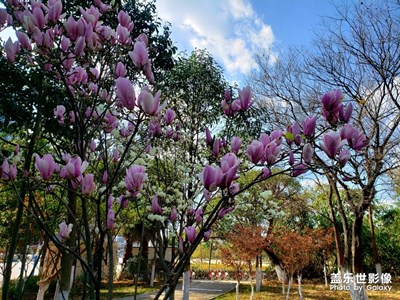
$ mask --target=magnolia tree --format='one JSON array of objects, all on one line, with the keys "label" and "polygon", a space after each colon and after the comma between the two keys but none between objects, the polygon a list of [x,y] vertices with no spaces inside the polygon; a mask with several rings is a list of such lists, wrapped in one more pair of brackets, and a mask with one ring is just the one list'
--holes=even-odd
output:
[{"label": "magnolia tree", "polygon": [[[14,68],[40,69],[43,73],[43,83],[51,87],[48,95],[39,95],[35,109],[36,125],[25,134],[31,138],[4,159],[1,165],[2,187],[12,187],[20,203],[17,216],[27,211],[62,254],[58,293],[55,299],[67,299],[72,285],[71,276],[76,259],[82,266],[90,298],[100,298],[100,286],[102,275],[102,262],[108,249],[107,261],[110,299],[112,295],[113,265],[112,240],[116,222],[120,213],[130,205],[141,207],[144,217],[157,226],[158,235],[170,230],[177,238],[178,252],[168,269],[166,284],[158,291],[157,298],[165,291],[165,298],[172,297],[177,283],[197,246],[212,235],[212,226],[235,208],[235,196],[255,184],[281,173],[296,176],[306,173],[312,162],[316,138],[323,137],[320,147],[331,160],[343,167],[352,152],[364,147],[367,142],[357,129],[348,124],[352,110],[343,108],[340,91],[324,94],[322,115],[326,120],[326,130],[333,129],[318,137],[314,135],[317,116],[312,116],[283,130],[264,133],[247,145],[243,145],[240,137],[235,136],[230,141],[213,135],[205,128],[204,141],[210,152],[210,161],[204,160],[196,176],[182,172],[181,182],[201,182],[202,189],[183,202],[175,199],[181,197],[180,192],[172,189],[154,190],[148,179],[150,166],[155,166],[152,144],[178,142],[180,125],[176,123],[174,110],[168,109],[161,91],[157,90],[148,53],[148,37],[143,34],[133,38],[130,33],[135,25],[127,13],[118,11],[116,20],[110,20],[114,8],[97,0],[88,8],[80,7],[74,16],[64,15],[62,1],[51,0],[46,3],[10,0],[6,10],[0,10],[0,26],[13,26],[16,30],[17,41],[7,40],[4,45],[5,57]],[[223,113],[233,120],[252,106],[252,95],[249,87],[238,90],[238,98],[227,92],[221,103]],[[2,299],[7,298],[12,259],[16,247],[11,245],[8,253]],[[52,87],[63,92],[50,116],[44,109]],[[237,181],[240,174],[253,169],[259,173],[250,183],[241,186]],[[58,215],[47,216],[45,202],[56,200],[61,208]],[[56,127],[54,132],[41,132],[41,122],[52,118]],[[49,218],[58,219],[59,229],[50,226]],[[18,234],[18,221],[13,239],[15,244]],[[127,78],[127,69],[137,71]],[[277,173],[270,171],[277,166],[281,171]],[[336,131],[344,124],[341,134]]]}]

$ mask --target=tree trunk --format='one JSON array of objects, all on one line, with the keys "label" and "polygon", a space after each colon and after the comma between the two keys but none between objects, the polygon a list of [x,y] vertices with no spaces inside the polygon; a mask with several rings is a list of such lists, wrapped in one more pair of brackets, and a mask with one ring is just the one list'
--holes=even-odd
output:
[{"label": "tree trunk", "polygon": [[293,275],[290,275],[288,283],[288,287],[286,296],[286,300],[289,300],[290,296],[290,291],[292,286],[293,280]]},{"label": "tree trunk", "polygon": [[129,259],[133,257],[133,245],[134,239],[133,241],[133,236],[130,232],[125,235],[126,241],[124,252],[124,255],[122,265],[124,269],[126,265],[126,264]]},{"label": "tree trunk", "polygon": [[299,299],[302,300],[303,300],[302,287],[302,274],[300,271],[298,274],[298,287]]},{"label": "tree trunk", "polygon": [[374,228],[372,210],[372,206],[370,205],[368,209],[369,215],[369,221],[371,234],[371,238],[373,250],[374,262],[376,270],[376,272],[379,276],[379,282],[381,282],[382,269],[381,268],[381,263],[380,259],[376,242],[375,232]]},{"label": "tree trunk", "polygon": [[325,261],[324,262],[323,270],[324,274],[325,286],[328,287],[328,282],[327,273],[327,269]]},{"label": "tree trunk", "polygon": [[257,256],[256,274],[256,292],[260,292],[262,283],[262,260],[261,256]]},{"label": "tree trunk", "polygon": [[185,270],[183,274],[183,280],[182,289],[183,295],[182,300],[189,300],[190,284],[190,262],[185,266]]},{"label": "tree trunk", "polygon": [[239,294],[240,280],[237,280],[236,289],[236,300],[239,300]]},{"label": "tree trunk", "polygon": [[[72,286],[72,273],[74,258],[71,254],[64,250],[62,250],[61,265],[59,284],[60,288],[53,299],[58,300],[67,300],[69,296],[70,290]],[[74,216],[75,218],[77,197],[74,191],[71,182],[69,182],[68,200],[68,204],[70,212],[71,212],[68,216],[68,220],[67,224],[71,223],[73,224],[75,223]],[[69,237],[64,241],[65,245],[70,249],[75,249],[76,245],[76,238],[78,229],[74,225]]]},{"label": "tree trunk", "polygon": [[[359,206],[354,213],[355,217],[352,228],[352,249],[353,261],[352,268],[353,274],[358,274],[363,272],[362,263],[363,253],[361,236],[362,234],[362,227],[364,214],[364,210]],[[350,284],[350,293],[351,299],[356,300],[367,300],[368,298],[365,287],[365,285],[361,284],[353,283],[355,284]]]}]

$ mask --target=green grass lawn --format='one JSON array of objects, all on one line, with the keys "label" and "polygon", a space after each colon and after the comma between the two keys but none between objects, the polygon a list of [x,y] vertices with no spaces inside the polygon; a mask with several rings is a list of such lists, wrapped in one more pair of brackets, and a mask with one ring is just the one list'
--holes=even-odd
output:
[{"label": "green grass lawn", "polygon": [[[323,284],[320,284],[306,281],[302,284],[303,290],[303,298],[306,300],[346,300],[350,299],[349,292],[347,291],[337,291],[331,290]],[[270,300],[285,299],[282,295],[282,290],[281,283],[277,281],[269,281],[263,286],[261,292],[254,293],[254,300]],[[368,298],[374,300],[400,300],[400,282],[391,284],[392,288],[390,292],[378,291],[368,291]],[[250,284],[242,284],[240,288],[240,299],[249,299],[250,293]],[[219,300],[236,300],[235,291],[215,299]],[[290,295],[290,299],[299,299],[298,293],[297,284],[293,284]]]},{"label": "green grass lawn", "polygon": [[[132,283],[126,282],[118,282],[114,284],[113,294],[113,298],[116,299],[125,297],[132,296],[135,294],[135,287]],[[137,294],[140,294],[152,291],[153,290],[158,289],[157,287],[153,288],[152,288],[145,286],[138,286],[137,290]],[[107,289],[101,289],[100,293],[101,295],[101,299],[107,299],[108,292]]]}]

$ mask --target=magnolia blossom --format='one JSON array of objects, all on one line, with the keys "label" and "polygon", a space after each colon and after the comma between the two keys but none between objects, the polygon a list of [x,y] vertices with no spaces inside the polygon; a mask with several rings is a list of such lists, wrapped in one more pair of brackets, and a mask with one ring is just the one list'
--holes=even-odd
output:
[{"label": "magnolia blossom", "polygon": [[66,108],[62,105],[57,105],[57,106],[54,110],[54,115],[57,119],[59,124],[64,124],[64,115],[66,111]]},{"label": "magnolia blossom", "polygon": [[193,243],[196,237],[196,231],[195,227],[191,226],[187,227],[185,229],[186,236],[189,242],[189,243]]},{"label": "magnolia blossom", "polygon": [[204,241],[208,241],[210,239],[212,232],[211,228],[210,230],[209,230],[205,232],[204,231],[203,239],[204,237]]},{"label": "magnolia blossom", "polygon": [[264,154],[264,146],[262,142],[255,140],[254,139],[250,145],[249,145],[247,149],[247,153],[249,160],[255,164],[256,164],[260,161]]},{"label": "magnolia blossom", "polygon": [[316,124],[317,117],[315,115],[307,117],[305,120],[304,120],[302,125],[303,127],[303,132],[306,137],[311,137],[313,136],[315,132]]},{"label": "magnolia blossom", "polygon": [[320,144],[320,146],[327,155],[329,158],[334,159],[336,155],[341,149],[345,143],[345,140],[341,140],[341,139],[340,135],[336,132],[330,132],[326,134],[325,134],[323,139],[323,143]]},{"label": "magnolia blossom", "polygon": [[233,153],[237,155],[240,149],[241,144],[242,142],[240,138],[235,136],[235,137],[232,138],[231,145],[231,149]]},{"label": "magnolia blossom", "polygon": [[73,224],[71,224],[71,223],[67,225],[64,220],[63,222],[59,224],[59,236],[63,239],[65,239],[69,237],[71,232],[72,232]]},{"label": "magnolia blossom", "polygon": [[211,192],[215,191],[218,187],[219,186],[222,179],[222,171],[220,167],[218,166],[214,167],[209,165],[205,167],[204,167],[203,171],[199,175],[201,183],[204,185],[205,189],[206,189]]},{"label": "magnolia blossom", "polygon": [[148,90],[148,88],[143,88],[138,98],[138,103],[145,113],[149,115],[154,115],[157,113],[159,106],[160,97],[161,95],[161,91],[158,91],[154,97],[153,96]]},{"label": "magnolia blossom", "polygon": [[346,108],[345,108],[343,104],[341,106],[339,110],[339,119],[345,123],[348,123],[351,117],[353,109],[353,107],[351,103],[349,103]]},{"label": "magnolia blossom", "polygon": [[334,125],[336,124],[339,118],[339,112],[342,106],[342,102],[343,96],[342,92],[339,90],[334,90],[323,95],[321,100],[322,104],[322,111],[323,115],[328,122],[329,124]]},{"label": "magnolia blossom", "polygon": [[201,223],[202,222],[203,208],[201,207],[197,209],[195,213],[195,218],[197,223]]},{"label": "magnolia blossom", "polygon": [[145,167],[136,165],[130,167],[130,168],[126,170],[125,183],[127,190],[131,192],[136,192],[141,190],[143,186],[144,181],[147,179],[147,175]]},{"label": "magnolia blossom", "polygon": [[252,94],[249,85],[241,90],[239,88],[239,96],[241,108],[244,110],[247,110],[251,105],[251,100]]},{"label": "magnolia blossom", "polygon": [[151,210],[153,214],[156,214],[161,215],[162,213],[162,209],[160,205],[159,204],[157,195],[154,195],[153,200],[152,198]]},{"label": "magnolia blossom", "polygon": [[57,167],[57,166],[52,155],[50,154],[45,154],[42,159],[38,154],[36,157],[35,161],[35,165],[36,169],[40,172],[41,176],[44,180],[46,180],[50,179]]},{"label": "magnolia blossom", "polygon": [[138,67],[142,67],[146,65],[149,61],[148,53],[147,48],[144,42],[140,41],[136,41],[134,45],[134,49],[128,53],[134,64]]},{"label": "magnolia blossom", "polygon": [[126,108],[130,110],[134,110],[136,98],[134,88],[130,80],[126,78],[122,77],[118,77],[116,81],[116,94],[118,98],[119,102],[118,103],[119,105]]},{"label": "magnolia blossom", "polygon": [[305,165],[301,163],[296,165],[293,168],[292,172],[292,176],[296,177],[307,172],[308,171],[308,167]]},{"label": "magnolia blossom", "polygon": [[95,190],[96,186],[94,182],[94,175],[92,174],[85,174],[82,178],[81,182],[81,186],[82,194],[85,195],[91,194],[91,193]]},{"label": "magnolia blossom", "polygon": [[174,110],[171,110],[173,109],[168,108],[165,113],[164,118],[166,125],[170,125],[173,121],[174,119],[176,114],[175,114]]},{"label": "magnolia blossom", "polygon": [[112,208],[110,208],[108,209],[107,218],[107,229],[113,229],[115,220],[115,213]]},{"label": "magnolia blossom", "polygon": [[346,149],[342,149],[344,150],[341,150],[338,156],[338,159],[342,167],[344,167],[349,159],[350,159],[351,155],[350,156],[350,151]]},{"label": "magnolia blossom", "polygon": [[229,207],[227,208],[222,208],[218,213],[218,218],[221,219],[227,214],[231,212],[231,210],[232,212],[234,208],[233,207]]},{"label": "magnolia blossom", "polygon": [[240,161],[236,156],[235,154],[231,153],[226,153],[221,159],[221,168],[222,174],[221,181],[219,186],[222,188],[226,188],[230,186],[233,180],[235,179],[237,171],[239,167]]},{"label": "magnolia blossom", "polygon": [[89,165],[87,161],[83,161],[83,163],[80,157],[74,157],[69,159],[68,163],[61,169],[60,173],[60,177],[63,178],[76,179],[80,179],[83,173]]},{"label": "magnolia blossom", "polygon": [[178,216],[176,208],[172,208],[170,215],[170,218],[171,222],[176,222],[178,220]]},{"label": "magnolia blossom", "polygon": [[15,180],[17,175],[17,170],[16,165],[12,164],[10,165],[7,160],[8,159],[5,159],[0,169],[0,174],[2,179],[6,180],[11,179],[11,180]]},{"label": "magnolia blossom", "polygon": [[304,145],[303,150],[302,157],[303,155],[303,160],[306,164],[310,164],[312,160],[312,157],[314,153],[314,149],[312,147],[310,143],[308,143]]}]

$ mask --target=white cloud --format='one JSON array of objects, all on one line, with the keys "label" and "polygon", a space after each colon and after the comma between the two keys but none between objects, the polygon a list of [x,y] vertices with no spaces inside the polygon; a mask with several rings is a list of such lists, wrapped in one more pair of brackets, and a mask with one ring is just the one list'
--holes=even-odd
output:
[{"label": "white cloud", "polygon": [[269,51],[274,43],[274,35],[271,27],[262,20],[256,13],[248,0],[221,0],[217,1],[211,0],[194,1],[190,0],[158,0],[156,3],[160,18],[172,23],[172,29],[173,39],[178,42],[178,49],[191,51],[195,48],[207,49],[221,65],[225,68],[228,77],[238,77],[249,73],[255,66],[254,55],[260,51]]}]

